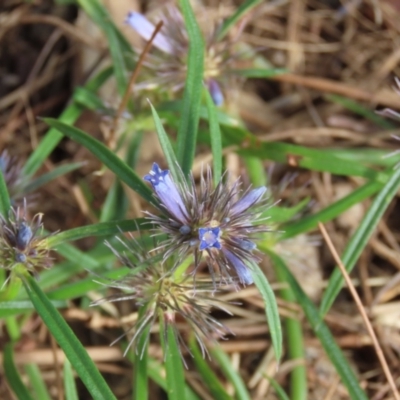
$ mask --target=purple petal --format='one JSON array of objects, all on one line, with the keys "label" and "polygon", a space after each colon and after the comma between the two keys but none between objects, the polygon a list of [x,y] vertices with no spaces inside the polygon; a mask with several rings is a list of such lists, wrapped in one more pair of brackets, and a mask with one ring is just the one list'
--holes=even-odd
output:
[{"label": "purple petal", "polygon": [[221,106],[224,102],[224,96],[218,83],[218,82],[213,79],[209,79],[207,83],[208,89],[209,92],[216,106]]},{"label": "purple petal", "polygon": [[[135,12],[129,12],[125,21],[125,22],[131,26],[144,40],[149,41],[156,27],[143,15],[139,13]],[[159,32],[158,32],[153,41],[153,45],[163,52],[170,54],[174,53],[172,45],[166,36]]]},{"label": "purple petal", "polygon": [[239,257],[238,257],[233,253],[225,248],[224,247],[223,252],[227,260],[234,268],[239,279],[241,283],[248,285],[252,284],[254,281],[251,272],[247,266],[243,263]]},{"label": "purple petal", "polygon": [[261,187],[254,189],[249,192],[246,194],[238,201],[232,206],[231,211],[231,215],[235,215],[240,213],[246,210],[252,206],[259,201],[266,191],[268,189],[265,187]]},{"label": "purple petal", "polygon": [[216,227],[212,228],[199,228],[198,233],[199,231],[199,238],[200,242],[199,249],[201,251],[206,250],[204,249],[215,247],[213,248],[221,249],[221,244],[219,240],[220,238],[221,231],[219,227]]},{"label": "purple petal", "polygon": [[153,163],[152,170],[143,179],[146,181],[150,182],[159,199],[168,212],[184,225],[188,222],[189,218],[185,205],[175,183],[173,181],[170,176],[169,170],[161,170],[157,163]]},{"label": "purple petal", "polygon": [[16,236],[16,247],[20,250],[25,250],[29,243],[32,238],[33,234],[31,229],[25,222],[21,222],[18,228],[18,230]]}]

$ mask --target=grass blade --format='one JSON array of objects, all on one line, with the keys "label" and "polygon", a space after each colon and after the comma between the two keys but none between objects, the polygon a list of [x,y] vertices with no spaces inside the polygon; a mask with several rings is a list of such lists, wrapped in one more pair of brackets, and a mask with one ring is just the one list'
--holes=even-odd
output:
[{"label": "grass blade", "polygon": [[84,132],[76,128],[54,119],[45,118],[47,119],[43,119],[46,123],[60,132],[64,135],[69,137],[76,141],[85,147],[90,151],[123,181],[146,200],[157,207],[157,203],[149,187],[136,174],[132,169],[106,146]]},{"label": "grass blade", "polygon": [[116,399],[102,376],[89,356],[87,352],[60,314],[54,307],[35,281],[31,276],[25,276],[23,280],[26,291],[36,310],[62,349],[90,393],[94,400],[109,400]]},{"label": "grass blade", "polygon": [[0,213],[7,221],[11,205],[7,186],[5,180],[3,172],[0,167]]},{"label": "grass blade", "polygon": [[7,343],[4,349],[4,355],[3,366],[6,379],[13,391],[16,395],[18,399],[25,400],[33,400],[28,390],[22,381],[18,371],[14,363],[13,356],[13,349],[11,343]]},{"label": "grass blade", "polygon": [[68,359],[66,358],[64,362],[63,377],[64,375],[64,387],[66,400],[79,400],[79,399],[76,386],[72,368],[70,363]]},{"label": "grass blade", "polygon": [[51,397],[47,390],[45,383],[42,377],[39,369],[36,364],[26,364],[25,368],[34,392],[36,399],[45,400],[51,400]]},{"label": "grass blade", "polygon": [[279,363],[282,355],[282,331],[278,308],[275,296],[273,291],[265,275],[256,263],[252,263],[252,268],[251,270],[255,285],[256,285],[263,299],[265,306],[265,310],[268,324],[276,358]]},{"label": "grass blade", "polygon": [[280,269],[283,278],[288,283],[298,302],[301,306],[311,326],[322,345],[326,353],[335,367],[337,372],[341,378],[343,383],[347,388],[349,395],[352,400],[368,400],[367,396],[360,386],[357,378],[338,345],[337,345],[333,336],[329,329],[320,316],[318,310],[312,302],[307,296],[281,258],[270,250],[265,249],[274,264],[276,269]]},{"label": "grass blade", "polygon": [[172,175],[175,180],[179,182],[181,175],[178,170],[179,166],[175,153],[173,149],[170,141],[165,131],[161,121],[155,109],[150,102],[150,105],[158,137],[161,146],[168,165]]},{"label": "grass blade", "polygon": [[221,178],[222,174],[222,144],[221,133],[219,125],[216,107],[208,90],[206,89],[204,90],[208,114],[208,118],[210,134],[210,139],[213,158],[213,177],[215,186],[217,186]]},{"label": "grass blade", "polygon": [[189,0],[179,0],[180,5],[187,29],[189,40],[189,47],[187,65],[187,73],[183,98],[182,112],[178,131],[177,144],[177,157],[184,175],[187,176],[191,169],[195,153],[197,135],[200,113],[202,85],[204,65],[204,41],[190,4]]},{"label": "grass blade", "polygon": [[236,12],[229,17],[229,18],[225,20],[218,34],[218,40],[220,40],[224,38],[229,31],[232,26],[241,18],[254,7],[263,1],[264,0],[246,0],[237,8]]},{"label": "grass blade", "polygon": [[[393,198],[397,193],[400,187],[400,169],[394,169],[389,180],[375,198],[365,216],[350,240],[342,256],[342,261],[346,268],[347,272],[351,272],[358,259],[376,228],[382,216],[391,202]],[[339,269],[336,267],[330,278],[322,299],[320,309],[321,315],[325,315],[329,310],[336,298],[343,285],[344,279]]]}]

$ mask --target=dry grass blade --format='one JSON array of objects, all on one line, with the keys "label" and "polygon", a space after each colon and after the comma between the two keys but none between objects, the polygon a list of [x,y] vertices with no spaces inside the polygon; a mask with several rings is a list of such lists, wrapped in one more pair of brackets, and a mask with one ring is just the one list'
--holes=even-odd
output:
[{"label": "dry grass blade", "polygon": [[119,120],[127,104],[133,85],[136,80],[139,73],[145,57],[148,52],[150,51],[153,41],[158,33],[161,29],[163,25],[163,21],[160,21],[156,26],[152,35],[150,39],[146,44],[141,54],[134,70],[129,81],[128,85],[123,98],[117,110],[113,123],[108,142],[109,147],[112,147],[113,143]]},{"label": "dry grass blade", "polygon": [[400,400],[400,395],[398,391],[393,377],[391,373],[384,354],[376,335],[359,296],[353,285],[349,276],[328,234],[323,224],[319,222],[319,228],[330,251],[341,271],[345,279],[351,293],[355,301],[368,332],[371,337],[375,350],[393,394],[393,395],[396,400]]}]

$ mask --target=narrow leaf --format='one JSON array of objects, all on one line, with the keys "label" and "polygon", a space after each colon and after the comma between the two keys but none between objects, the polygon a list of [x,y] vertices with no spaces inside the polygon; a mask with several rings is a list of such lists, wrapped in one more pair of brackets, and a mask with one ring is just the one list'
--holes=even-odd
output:
[{"label": "narrow leaf", "polygon": [[179,182],[181,175],[178,170],[179,166],[175,153],[173,149],[170,141],[166,133],[162,123],[155,109],[150,102],[150,105],[158,137],[161,146],[169,168],[174,179]]},{"label": "narrow leaf", "polygon": [[246,0],[237,8],[236,12],[227,19],[226,19],[221,27],[219,32],[218,35],[218,40],[220,40],[224,38],[231,28],[231,27],[237,23],[240,18],[241,18],[254,7],[263,1],[264,0]]},{"label": "narrow leaf", "polygon": [[51,400],[51,397],[47,389],[39,368],[36,364],[26,364],[25,369],[29,377],[30,382],[32,386],[33,390],[36,399],[45,400]]},{"label": "narrow leaf", "polygon": [[7,220],[8,218],[11,205],[7,186],[5,180],[3,172],[1,168],[0,169],[0,214]]},{"label": "narrow leaf", "polygon": [[94,400],[109,400],[116,399],[102,376],[89,356],[87,352],[60,314],[54,307],[35,281],[31,276],[24,276],[24,285],[28,295],[32,302],[36,310],[62,349],[90,393]]},{"label": "narrow leaf", "polygon": [[208,113],[208,117],[210,133],[210,139],[213,158],[213,173],[214,183],[216,187],[221,179],[222,173],[222,144],[221,133],[219,125],[216,107],[208,90],[204,89],[205,96]]},{"label": "narrow leaf", "polygon": [[265,275],[256,263],[252,263],[252,268],[251,270],[255,285],[256,285],[264,301],[267,320],[276,358],[279,363],[282,356],[282,330],[276,298],[274,293]]},{"label": "narrow leaf", "polygon": [[136,174],[132,169],[106,146],[97,140],[80,130],[54,119],[45,118],[44,120],[46,123],[60,132],[64,135],[69,137],[76,141],[85,147],[90,151],[123,181],[146,200],[157,207],[157,203],[154,198],[150,189]]},{"label": "narrow leaf", "polygon": [[13,348],[10,342],[5,345],[3,356],[4,357],[3,361],[3,365],[5,376],[11,388],[17,397],[18,399],[29,400],[33,400],[28,389],[26,387],[22,381],[19,373],[14,363],[13,356]]},{"label": "narrow leaf", "polygon": [[[384,213],[399,190],[400,186],[400,169],[394,169],[389,180],[375,198],[362,221],[348,243],[342,256],[342,260],[348,272],[351,272],[361,254],[375,230]],[[335,300],[343,285],[344,279],[339,268],[336,267],[330,278],[322,299],[320,309],[321,315],[325,315],[329,310]]]},{"label": "narrow leaf", "polygon": [[70,363],[68,359],[66,358],[64,362],[63,374],[64,378],[64,387],[66,400],[79,400],[79,399],[76,386],[72,368]]},{"label": "narrow leaf", "polygon": [[302,308],[311,326],[335,368],[343,383],[347,387],[351,400],[366,400],[368,399],[365,393],[361,388],[358,380],[353,370],[344,356],[342,351],[336,343],[334,338],[328,327],[321,318],[317,309],[310,299],[307,296],[281,258],[270,250],[264,249],[268,254],[275,265],[281,272],[284,279],[289,285]]},{"label": "narrow leaf", "polygon": [[187,65],[187,73],[183,98],[183,104],[177,140],[177,157],[184,175],[187,176],[192,168],[195,152],[200,112],[202,87],[204,64],[204,41],[190,4],[189,0],[178,0],[183,14],[189,39],[189,45]]}]

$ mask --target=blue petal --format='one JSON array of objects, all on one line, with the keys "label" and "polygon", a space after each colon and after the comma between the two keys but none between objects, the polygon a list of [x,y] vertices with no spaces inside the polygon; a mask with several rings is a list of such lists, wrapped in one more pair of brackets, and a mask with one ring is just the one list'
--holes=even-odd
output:
[{"label": "blue petal", "polygon": [[266,191],[268,189],[265,187],[261,187],[254,189],[249,192],[233,205],[231,209],[231,215],[235,215],[240,213],[246,210],[252,206],[259,201]]},{"label": "blue petal", "polygon": [[33,234],[31,229],[25,222],[21,222],[18,228],[18,230],[16,236],[16,247],[20,250],[25,250],[29,243],[32,238]]},{"label": "blue petal", "polygon": [[213,248],[221,249],[221,244],[219,240],[220,238],[221,231],[219,227],[216,227],[212,228],[199,228],[198,233],[199,231],[199,238],[200,242],[199,249],[201,251],[206,250],[204,249],[215,247]]},{"label": "blue petal", "polygon": [[143,179],[146,181],[150,182],[159,199],[168,212],[184,225],[189,221],[188,214],[185,205],[176,185],[171,178],[168,170],[162,170],[157,163],[153,163],[152,170]]},{"label": "blue petal", "polygon": [[[143,15],[139,13],[135,12],[130,12],[127,16],[125,22],[131,26],[144,40],[149,41],[156,27]],[[153,41],[153,45],[163,52],[170,54],[174,53],[172,45],[165,35],[159,32],[158,32]]]},{"label": "blue petal", "polygon": [[248,285],[252,284],[254,281],[251,272],[247,266],[246,266],[242,260],[233,253],[225,248],[224,247],[223,252],[229,264],[233,266],[239,279],[241,283]]},{"label": "blue petal", "polygon": [[208,89],[209,92],[216,106],[221,106],[224,102],[224,96],[218,83],[218,82],[213,79],[209,79],[207,83]]}]

